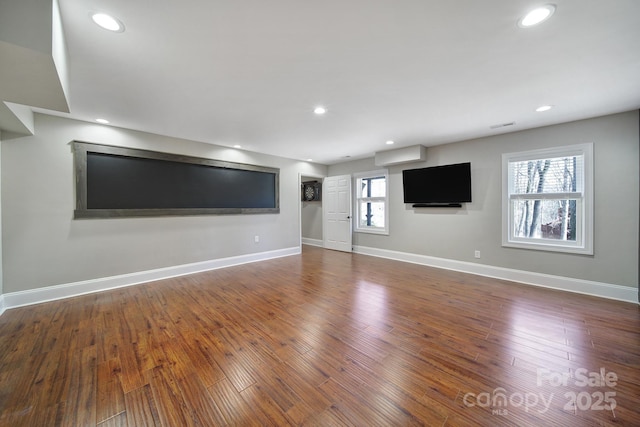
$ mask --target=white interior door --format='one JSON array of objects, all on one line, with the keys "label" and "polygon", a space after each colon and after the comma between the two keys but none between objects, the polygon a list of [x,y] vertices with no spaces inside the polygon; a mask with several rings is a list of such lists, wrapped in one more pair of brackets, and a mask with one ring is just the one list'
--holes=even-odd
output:
[{"label": "white interior door", "polygon": [[326,177],[323,181],[323,243],[325,248],[349,252],[352,252],[352,232],[351,175],[342,175],[340,176]]}]

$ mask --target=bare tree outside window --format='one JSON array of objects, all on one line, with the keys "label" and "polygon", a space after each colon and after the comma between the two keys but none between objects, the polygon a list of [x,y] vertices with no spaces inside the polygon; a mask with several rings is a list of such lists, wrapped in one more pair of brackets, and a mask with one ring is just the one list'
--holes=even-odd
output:
[{"label": "bare tree outside window", "polygon": [[375,171],[356,175],[356,214],[355,231],[383,234],[388,234],[388,177],[386,171]]},{"label": "bare tree outside window", "polygon": [[377,201],[376,198],[385,197],[386,187],[385,176],[380,177],[364,178],[360,180],[361,205],[359,210],[360,214],[359,220],[361,226],[385,228],[385,205],[384,201]]},{"label": "bare tree outside window", "polygon": [[[569,193],[576,193],[576,168],[578,160],[578,156],[524,161],[511,163],[514,181],[514,194],[538,194],[541,198],[516,200],[514,208],[515,230],[514,235],[518,237],[554,239],[576,241],[575,230],[576,199],[562,198]],[[554,194],[558,196],[550,199]]]},{"label": "bare tree outside window", "polygon": [[504,196],[505,200],[504,209],[506,224],[503,245],[524,247],[530,244],[535,248],[544,249],[545,245],[553,250],[565,250],[583,253],[591,253],[592,237],[585,238],[584,232],[592,227],[591,179],[592,149],[591,144],[572,146],[503,155],[505,178]]},{"label": "bare tree outside window", "polygon": [[502,155],[503,188],[503,219],[502,246],[583,254],[593,254],[593,143],[586,143],[559,147],[545,148],[515,153],[506,153]]}]

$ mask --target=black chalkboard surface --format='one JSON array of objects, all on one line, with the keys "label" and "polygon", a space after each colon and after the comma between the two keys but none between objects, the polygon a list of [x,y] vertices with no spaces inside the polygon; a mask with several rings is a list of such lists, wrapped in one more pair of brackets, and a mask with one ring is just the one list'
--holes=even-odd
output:
[{"label": "black chalkboard surface", "polygon": [[76,202],[75,218],[98,218],[140,216],[265,213],[279,213],[278,185],[279,181],[279,169],[142,150],[117,147],[74,141],[73,145],[76,165]]}]

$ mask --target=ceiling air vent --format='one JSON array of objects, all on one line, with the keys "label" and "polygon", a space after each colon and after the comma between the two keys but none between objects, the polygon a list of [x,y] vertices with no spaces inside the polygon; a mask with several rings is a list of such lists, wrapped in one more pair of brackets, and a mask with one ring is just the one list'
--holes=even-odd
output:
[{"label": "ceiling air vent", "polygon": [[511,122],[507,123],[499,124],[491,126],[490,125],[490,129],[497,129],[499,128],[511,126],[515,124],[515,122]]}]

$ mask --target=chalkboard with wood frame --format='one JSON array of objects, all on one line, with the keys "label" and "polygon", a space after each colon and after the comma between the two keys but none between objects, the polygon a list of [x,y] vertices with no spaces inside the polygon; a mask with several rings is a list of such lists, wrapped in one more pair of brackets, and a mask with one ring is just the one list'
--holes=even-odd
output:
[{"label": "chalkboard with wood frame", "polygon": [[76,189],[76,205],[74,219],[190,215],[254,214],[279,213],[279,169],[275,168],[138,149],[120,147],[77,141],[72,141],[74,156]]}]

